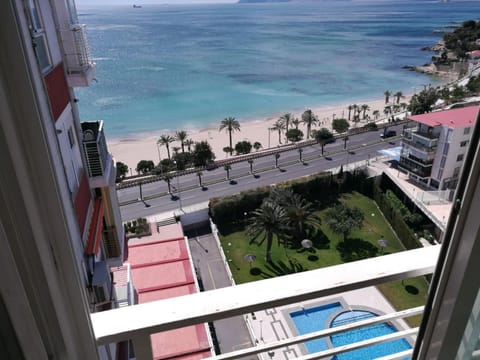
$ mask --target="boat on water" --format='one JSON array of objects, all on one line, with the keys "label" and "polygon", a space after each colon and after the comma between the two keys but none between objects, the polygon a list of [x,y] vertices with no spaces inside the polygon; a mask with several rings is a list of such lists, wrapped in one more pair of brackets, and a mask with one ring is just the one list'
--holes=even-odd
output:
[{"label": "boat on water", "polygon": [[133,8],[142,8],[142,6],[141,5],[137,5],[133,4]]}]

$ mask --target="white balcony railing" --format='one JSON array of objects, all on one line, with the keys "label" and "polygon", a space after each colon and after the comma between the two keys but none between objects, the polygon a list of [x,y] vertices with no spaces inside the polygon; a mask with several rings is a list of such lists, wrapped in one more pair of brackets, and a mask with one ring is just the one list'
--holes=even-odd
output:
[{"label": "white balcony railing", "polygon": [[[98,346],[132,339],[138,360],[149,360],[153,358],[149,335],[160,332],[218,320],[230,317],[336,294],[386,282],[430,274],[433,272],[438,257],[440,246],[432,246],[324,268],[210,291],[92,314],[91,318]],[[257,354],[288,345],[301,342],[375,322],[385,321],[417,314],[422,311],[420,307],[367,320],[364,324],[356,323],[311,334],[299,336],[277,342],[273,342],[226,354],[219,355],[214,359],[234,359],[248,355]],[[321,353],[304,355],[301,359],[319,358],[349,351],[354,348],[387,341],[391,338],[409,338],[416,333],[417,329],[406,329],[387,337],[383,336],[338,348],[332,348]],[[407,351],[387,358],[394,359],[408,355]]]},{"label": "white balcony railing", "polygon": [[65,65],[69,85],[74,87],[79,86],[89,86],[89,85],[95,76],[96,65],[92,60],[91,53],[86,34],[86,26],[82,24],[74,24],[69,29],[61,31],[63,45],[65,57]]}]

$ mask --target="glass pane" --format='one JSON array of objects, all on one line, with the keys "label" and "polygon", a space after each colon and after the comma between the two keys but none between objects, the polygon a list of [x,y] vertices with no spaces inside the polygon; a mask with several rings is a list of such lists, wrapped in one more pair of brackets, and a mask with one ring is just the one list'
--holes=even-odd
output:
[{"label": "glass pane", "polygon": [[35,1],[36,0],[28,0],[27,3],[28,8],[30,12],[32,25],[33,30],[37,31],[42,29],[42,25],[37,5]]},{"label": "glass pane", "polygon": [[42,34],[35,37],[34,40],[35,47],[35,51],[40,68],[41,71],[44,72],[49,69],[50,69],[51,65],[47,46],[45,36]]}]

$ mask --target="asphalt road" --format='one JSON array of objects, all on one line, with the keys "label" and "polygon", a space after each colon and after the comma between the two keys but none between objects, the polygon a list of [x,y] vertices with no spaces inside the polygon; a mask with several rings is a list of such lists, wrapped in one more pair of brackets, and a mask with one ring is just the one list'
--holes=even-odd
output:
[{"label": "asphalt road", "polygon": [[[282,153],[278,161],[279,168],[275,168],[275,159],[272,155],[255,159],[253,166],[253,176],[250,172],[250,165],[246,162],[233,164],[230,173],[231,182],[226,179],[226,172],[223,167],[203,172],[202,182],[206,189],[200,188],[198,176],[194,174],[185,175],[174,179],[171,182],[174,198],[167,193],[168,189],[166,181],[160,181],[142,185],[142,195],[145,201],[139,201],[140,195],[140,190],[138,186],[117,191],[121,208],[122,220],[128,220],[174,210],[178,210],[182,207],[206,201],[213,197],[223,196],[236,193],[257,187],[276,183],[313,174],[375,157],[378,150],[394,147],[400,145],[400,137],[380,140],[381,131],[375,131],[351,136],[347,144],[347,151],[343,150],[344,144],[343,140],[338,140],[334,143],[326,145],[324,149],[324,156],[321,156],[320,144],[304,147],[302,153],[303,163],[300,162],[300,155],[297,149]],[[401,126],[389,127],[401,134]]]}]

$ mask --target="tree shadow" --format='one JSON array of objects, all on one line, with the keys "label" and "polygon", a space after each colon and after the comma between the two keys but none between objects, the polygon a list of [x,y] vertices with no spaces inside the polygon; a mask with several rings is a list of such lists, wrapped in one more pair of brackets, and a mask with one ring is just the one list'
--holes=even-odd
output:
[{"label": "tree shadow", "polygon": [[340,242],[337,246],[337,250],[341,253],[340,254],[342,261],[347,262],[355,261],[368,258],[373,257],[377,255],[379,251],[377,247],[367,241],[357,238],[352,239],[348,239],[345,241]]},{"label": "tree shadow", "polygon": [[307,270],[294,258],[288,258],[288,264],[283,261],[271,262],[266,264],[266,269],[271,272],[276,276],[280,276],[285,275],[301,272]]},{"label": "tree shadow", "polygon": [[253,276],[257,276],[261,274],[262,274],[262,270],[261,269],[257,267],[254,267],[250,269],[249,273]]},{"label": "tree shadow", "polygon": [[320,258],[316,255],[310,254],[312,255],[310,255],[306,258],[310,261],[315,262],[313,261],[318,261],[319,259]]},{"label": "tree shadow", "polygon": [[419,289],[416,287],[412,285],[405,285],[405,290],[410,294],[414,295],[418,295],[419,293]]}]

